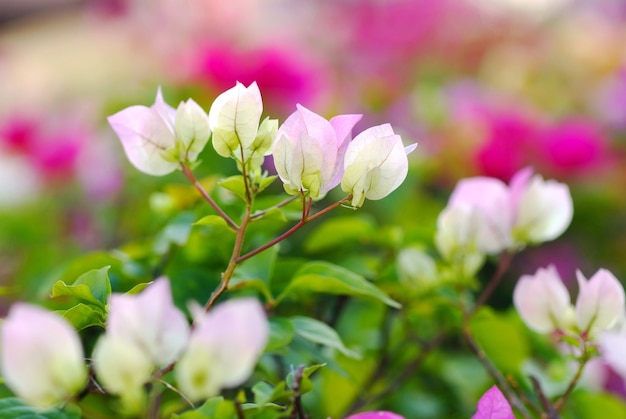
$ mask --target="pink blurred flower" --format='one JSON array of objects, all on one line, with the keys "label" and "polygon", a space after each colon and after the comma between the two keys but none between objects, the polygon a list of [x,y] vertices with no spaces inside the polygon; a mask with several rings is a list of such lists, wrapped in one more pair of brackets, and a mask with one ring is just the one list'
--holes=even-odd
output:
[{"label": "pink blurred flower", "polygon": [[257,300],[249,298],[228,301],[215,307],[209,313],[204,313],[202,309],[196,319],[196,326],[191,335],[186,349],[175,367],[176,380],[183,393],[192,400],[198,400],[216,395],[223,388],[230,388],[240,385],[247,380],[253,371],[259,357],[265,348],[269,334],[269,325],[263,307]]},{"label": "pink blurred flower", "polygon": [[8,316],[1,326],[2,349],[0,356],[2,376],[7,386],[18,396],[31,405],[44,408],[51,407],[64,401],[82,389],[87,381],[87,370],[84,360],[84,355],[79,336],[69,322],[55,313],[23,303],[17,303],[11,309]]},{"label": "pink blurred flower", "polygon": [[238,82],[248,85],[256,81],[263,94],[265,106],[269,109],[271,114],[288,114],[296,102],[311,106],[318,99],[323,83],[323,74],[293,51],[282,48],[272,46],[249,50],[237,50],[227,46],[205,46],[197,49],[194,56],[190,61],[190,77],[205,83],[214,90],[221,91],[228,89]]},{"label": "pink blurred flower", "polygon": [[352,415],[344,419],[404,419],[404,417],[394,413],[387,411],[376,411],[374,412],[366,412]]}]

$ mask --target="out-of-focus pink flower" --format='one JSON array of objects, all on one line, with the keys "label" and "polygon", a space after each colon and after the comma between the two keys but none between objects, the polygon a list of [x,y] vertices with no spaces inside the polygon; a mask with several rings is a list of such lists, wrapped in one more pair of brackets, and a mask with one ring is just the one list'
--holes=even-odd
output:
[{"label": "out-of-focus pink flower", "polygon": [[612,77],[604,81],[600,86],[595,95],[593,103],[597,114],[597,117],[613,129],[621,131],[626,131],[626,67],[623,68]]},{"label": "out-of-focus pink flower", "polygon": [[37,407],[51,407],[64,401],[82,389],[87,380],[87,370],[84,360],[83,350],[77,333],[67,321],[56,314],[35,306],[17,302],[11,309],[8,316],[1,326],[2,350],[0,354],[2,377],[9,388],[27,403]]},{"label": "out-of-focus pink flower", "polygon": [[566,184],[550,180],[546,181],[538,174],[533,174],[532,169],[527,168],[518,172],[511,180],[509,189],[512,214],[512,235],[515,243],[524,244],[534,244],[552,240],[560,236],[571,223],[573,216],[573,204],[569,189]]},{"label": "out-of-focus pink flower", "polygon": [[625,312],[625,295],[623,286],[612,273],[605,269],[600,269],[588,281],[580,271],[576,272],[579,285],[579,292],[576,304],[576,320],[579,328],[583,331],[588,331],[592,333],[609,329],[620,320],[624,318]]},{"label": "out-of-focus pink flower", "polygon": [[352,415],[344,419],[404,419],[404,417],[394,413],[387,411],[375,411],[373,412],[366,412]]},{"label": "out-of-focus pink flower", "polygon": [[587,173],[593,169],[602,167],[608,160],[607,140],[596,125],[588,120],[578,118],[560,121],[545,128],[541,133],[538,145],[544,153],[538,153],[542,161],[538,162],[540,167],[544,167],[546,172],[559,177],[569,177]]},{"label": "out-of-focus pink flower", "polygon": [[221,46],[206,46],[198,48],[190,62],[192,68],[190,77],[208,84],[211,88],[221,91],[228,89],[238,81],[246,85],[256,82],[263,93],[265,105],[269,109],[271,114],[277,113],[286,115],[293,107],[294,103],[302,103],[311,106],[318,98],[324,84],[323,77],[319,69],[315,69],[297,54],[287,49],[269,46],[247,51],[236,50],[231,47]]},{"label": "out-of-focus pink flower", "polygon": [[[491,254],[529,244],[534,244],[551,240],[561,235],[570,224],[573,214],[573,204],[567,185],[553,181],[544,181],[540,175],[533,175],[531,168],[518,171],[511,181],[509,187],[496,178],[480,177],[467,178],[459,181],[451,195],[448,204],[440,216],[449,217],[452,213],[463,217],[465,221],[475,223],[470,227],[464,227],[462,222],[438,222],[440,226],[462,228],[462,234],[449,231],[438,234],[437,244],[443,249],[450,249],[461,247],[472,253],[476,251]],[[450,208],[465,207],[467,210],[451,213]],[[450,240],[462,240],[462,242],[454,242],[446,243]],[[470,214],[473,210],[480,214]]]},{"label": "out-of-focus pink flower", "polygon": [[389,123],[369,128],[358,134],[348,146],[345,154],[344,163],[345,172],[341,181],[342,190],[352,195],[351,205],[355,207],[361,207],[365,199],[376,200],[384,198],[400,186],[407,176],[408,170],[408,160],[407,155],[417,148],[417,143],[404,147],[400,136],[394,133],[393,129]]},{"label": "out-of-focus pink flower", "polygon": [[109,314],[107,320],[107,335],[113,338],[125,340],[137,346],[157,366],[162,367],[174,361],[185,347],[189,333],[189,326],[183,313],[173,304],[169,280],[163,277],[156,280],[138,295],[112,294],[109,300]]},{"label": "out-of-focus pink flower", "polygon": [[327,192],[338,184],[344,171],[343,158],[349,145],[352,128],[362,115],[340,115],[333,118],[329,121],[301,105],[297,105],[297,110],[290,116],[285,121],[278,130],[272,152],[275,166],[287,192],[293,194],[304,192],[314,199],[324,196]]},{"label": "out-of-focus pink flower", "polygon": [[493,385],[487,392],[486,391],[478,402],[477,411],[473,416],[472,419],[515,419],[512,409],[509,403],[497,386]]},{"label": "out-of-focus pink flower", "polygon": [[220,389],[238,386],[248,379],[265,347],[269,334],[269,325],[263,308],[258,301],[250,298],[244,298],[236,300],[231,300],[219,305],[196,320],[197,324],[190,337],[188,346],[175,367],[176,380],[181,391],[192,400],[198,400],[216,395]]},{"label": "out-of-focus pink flower", "polygon": [[550,333],[556,330],[566,330],[570,328],[574,315],[569,293],[553,265],[545,269],[541,268],[533,275],[525,275],[520,278],[514,290],[513,299],[515,307],[525,324],[531,329],[539,333]]}]

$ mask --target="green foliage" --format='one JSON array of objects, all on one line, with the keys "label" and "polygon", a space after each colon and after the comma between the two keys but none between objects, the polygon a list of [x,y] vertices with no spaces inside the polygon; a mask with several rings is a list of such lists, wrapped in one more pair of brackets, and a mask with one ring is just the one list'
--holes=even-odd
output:
[{"label": "green foliage", "polygon": [[389,297],[382,291],[363,277],[351,271],[336,265],[324,262],[310,262],[301,267],[295,274],[291,281],[284,290],[277,298],[277,303],[288,296],[296,296],[302,293],[321,292],[330,294],[347,295],[372,298],[392,307],[399,308],[400,304]]},{"label": "green foliage", "polygon": [[81,419],[81,413],[80,409],[73,405],[69,405],[61,409],[54,408],[43,411],[26,406],[21,400],[15,397],[6,398],[0,399],[0,419]]}]

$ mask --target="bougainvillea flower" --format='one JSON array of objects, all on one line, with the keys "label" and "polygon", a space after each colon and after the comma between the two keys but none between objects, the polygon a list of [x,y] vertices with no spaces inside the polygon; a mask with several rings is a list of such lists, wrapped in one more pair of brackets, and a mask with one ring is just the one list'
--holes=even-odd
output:
[{"label": "bougainvillea flower", "polygon": [[212,105],[209,112],[209,123],[213,133],[212,144],[218,154],[225,157],[233,157],[241,162],[247,161],[253,154],[262,158],[271,148],[278,124],[276,120],[265,119],[259,128],[259,124],[263,109],[262,97],[255,81],[247,87],[237,81],[236,86],[224,92],[218,96]]},{"label": "bougainvillea flower", "polygon": [[269,325],[263,308],[257,300],[249,298],[228,301],[214,308],[201,318],[196,320],[197,324],[190,337],[188,346],[175,367],[176,379],[180,389],[190,400],[198,400],[216,395],[223,388],[231,388],[240,385],[248,379],[265,347],[269,336]]},{"label": "bougainvillea flower", "polygon": [[486,391],[478,402],[477,411],[472,417],[472,419],[515,419],[512,409],[509,403],[497,386],[493,385],[487,392]]},{"label": "bougainvillea flower", "polygon": [[185,316],[173,303],[169,281],[164,276],[156,280],[138,295],[114,294],[109,298],[109,312],[107,320],[107,335],[113,338],[119,338],[135,344],[156,366],[161,367],[168,365],[178,357],[186,345],[189,334],[189,327]]},{"label": "bougainvillea flower", "polygon": [[568,185],[551,180],[546,181],[539,175],[533,175],[531,168],[526,168],[517,173],[511,181],[510,188],[512,211],[513,229],[512,233],[514,241],[520,244],[534,244],[552,240],[560,236],[571,223],[573,215],[573,204]]},{"label": "bougainvillea flower", "polygon": [[624,317],[625,310],[624,306],[625,302],[625,293],[622,285],[612,273],[605,269],[599,269],[588,281],[580,271],[577,272],[577,278],[579,286],[579,292],[576,304],[576,320],[579,328],[583,331],[595,331],[606,330],[613,326],[616,322]]},{"label": "bougainvillea flower", "polygon": [[334,117],[329,121],[301,105],[297,105],[297,110],[287,118],[278,130],[273,149],[273,157],[277,173],[283,182],[286,192],[290,194],[305,193],[313,199],[319,198],[339,183],[343,170],[342,159],[350,142],[351,131],[362,115],[342,115]]},{"label": "bougainvillea flower", "polygon": [[525,275],[520,278],[514,290],[513,297],[515,308],[526,325],[531,329],[539,333],[550,333],[556,330],[567,330],[573,322],[574,315],[569,293],[556,270],[552,265],[547,268],[541,268],[533,275]]},{"label": "bougainvillea flower", "polygon": [[384,198],[396,189],[406,178],[408,171],[408,161],[407,154],[416,148],[417,144],[404,147],[400,136],[395,134],[390,124],[384,124],[366,129],[355,137],[346,150],[344,161],[344,173],[341,183],[342,190],[352,195],[351,205],[355,207],[361,207],[365,199],[376,200]]},{"label": "bougainvillea flower", "polygon": [[180,167],[180,162],[194,162],[208,141],[210,134],[208,118],[205,112],[191,98],[186,102],[182,102],[176,110],[164,102],[160,88],[154,104],[150,107],[138,105],[129,107],[109,117],[108,121],[120,139],[125,152],[130,162],[139,170],[148,174],[158,176],[170,173]]},{"label": "bougainvillea flower", "polygon": [[4,381],[13,392],[28,404],[38,407],[51,407],[64,401],[80,391],[87,382],[87,374],[81,342],[76,332],[68,322],[56,314],[35,306],[17,302],[11,309],[1,327],[2,347],[0,362]]}]

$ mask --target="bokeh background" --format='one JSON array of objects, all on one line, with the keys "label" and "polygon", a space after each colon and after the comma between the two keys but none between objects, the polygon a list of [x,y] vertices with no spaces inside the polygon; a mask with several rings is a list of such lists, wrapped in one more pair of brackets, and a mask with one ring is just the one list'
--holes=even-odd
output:
[{"label": "bokeh background", "polygon": [[[407,144],[417,141],[408,179],[400,189],[382,202],[367,202],[352,230],[339,217],[351,239],[367,246],[378,241],[432,250],[436,219],[456,182],[465,176],[486,175],[508,181],[517,170],[530,165],[545,177],[570,184],[576,210],[572,226],[561,239],[519,254],[491,306],[509,308],[515,279],[552,262],[575,292],[574,271],[580,269],[589,276],[602,266],[621,278],[626,276],[626,0],[33,0],[1,0],[0,9],[0,313],[15,299],[37,300],[48,295],[53,281],[112,263],[112,281],[124,277],[150,278],[141,244],[165,226],[180,209],[195,205],[197,197],[180,172],[157,179],[137,172],[124,157],[121,145],[106,122],[106,116],[132,104],[152,104],[158,85],[171,105],[192,96],[207,111],[215,96],[238,82],[259,84],[267,114],[284,121],[298,102],[327,117],[342,113],[364,113],[356,131],[389,121]],[[462,374],[467,392],[461,408],[466,415],[475,405],[477,389],[467,377],[475,373],[448,352],[445,365],[436,367],[451,387],[432,387],[428,375],[408,393],[400,392],[390,406],[426,417],[443,417],[452,404],[432,395],[459,388]],[[324,232],[306,237],[316,230],[310,227],[296,238],[305,254],[350,264],[350,250],[342,258],[323,236],[334,228],[330,222]],[[206,147],[200,175],[229,174],[234,168]],[[210,258],[217,246],[200,241],[187,249],[197,259]],[[351,326],[347,323],[338,327],[349,342]],[[369,270],[358,256],[354,264],[360,273]],[[494,264],[488,264],[483,275],[487,278]],[[625,394],[623,385],[615,392]]]}]

